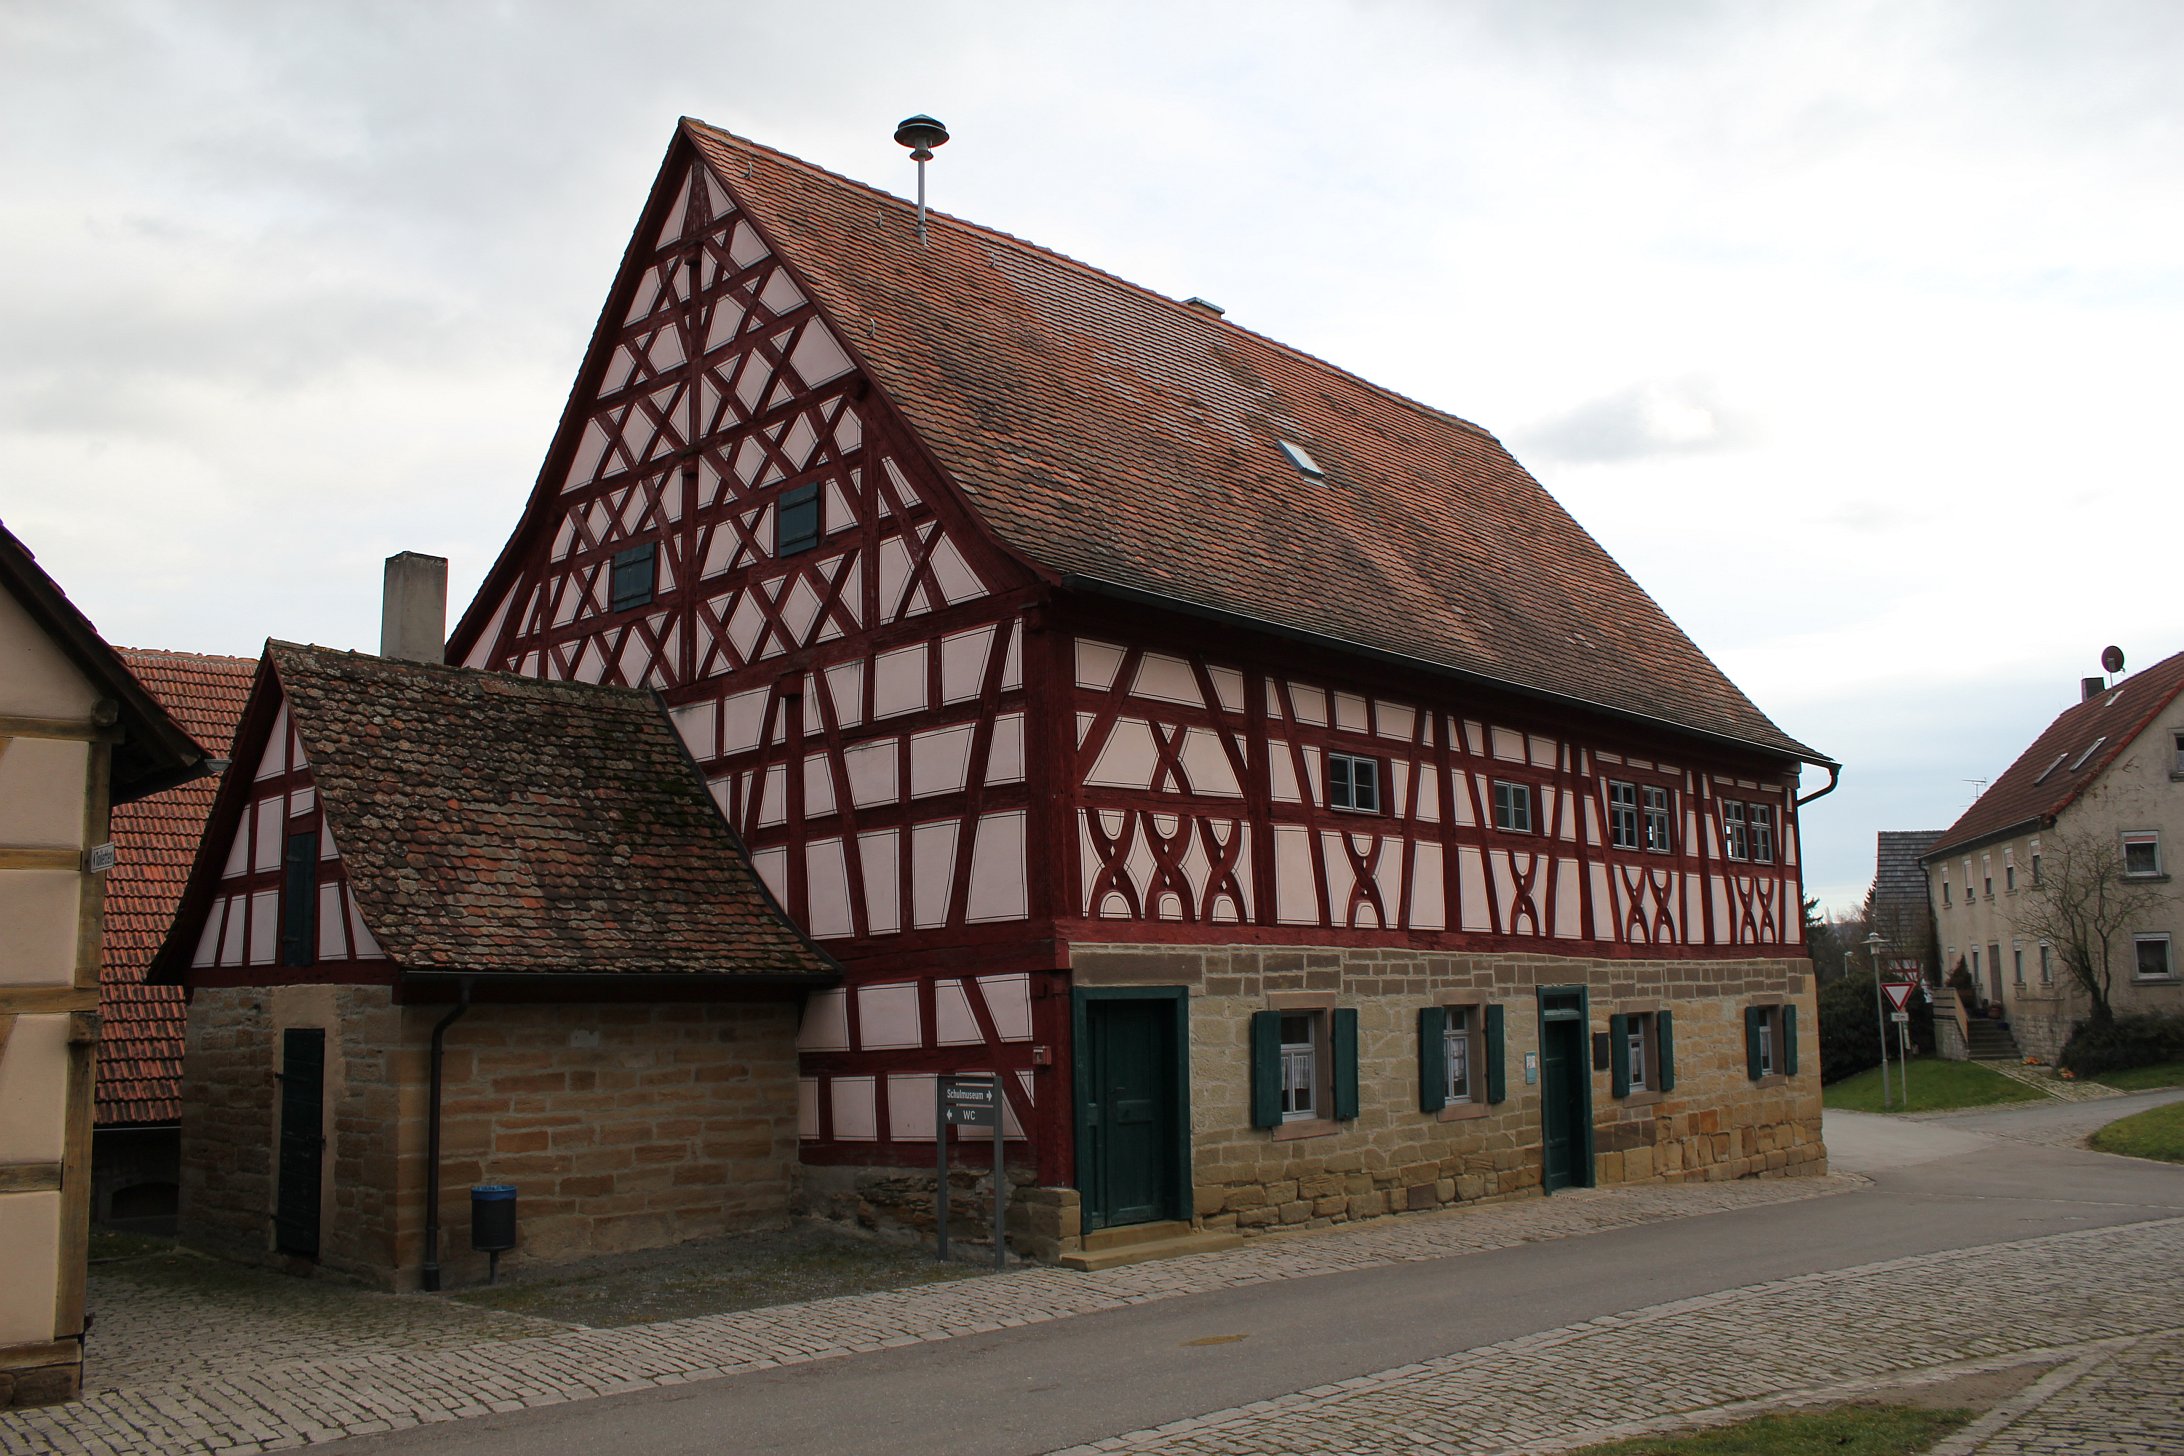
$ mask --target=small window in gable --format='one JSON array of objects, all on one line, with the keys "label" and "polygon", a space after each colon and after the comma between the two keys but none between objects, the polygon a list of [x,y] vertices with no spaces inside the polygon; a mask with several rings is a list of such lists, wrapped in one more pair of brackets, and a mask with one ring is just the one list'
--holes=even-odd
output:
[{"label": "small window in gable", "polygon": [[776,530],[775,555],[782,557],[811,550],[818,546],[822,537],[821,520],[820,484],[814,482],[783,492],[777,504],[775,520]]},{"label": "small window in gable", "polygon": [[657,543],[648,543],[618,551],[612,559],[609,609],[617,612],[647,605],[654,600],[656,584]]},{"label": "small window in gable", "polygon": [[1376,758],[1332,752],[1327,755],[1328,801],[1330,807],[1372,813],[1380,811],[1380,763]]},{"label": "small window in gable", "polygon": [[2123,871],[2128,878],[2158,878],[2162,872],[2158,832],[2127,832],[2122,837]]},{"label": "small window in gable", "polygon": [[1325,478],[1325,472],[1302,446],[1286,440],[1278,441],[1280,449],[1301,474],[1309,479],[1317,481]]}]

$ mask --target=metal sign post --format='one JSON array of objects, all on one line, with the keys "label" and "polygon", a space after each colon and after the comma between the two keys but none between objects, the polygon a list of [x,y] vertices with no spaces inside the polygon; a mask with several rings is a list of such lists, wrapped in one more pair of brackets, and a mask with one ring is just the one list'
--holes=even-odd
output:
[{"label": "metal sign post", "polygon": [[[1891,1008],[1887,1019],[1895,1024],[1898,1031],[1899,1053],[1899,1085],[1904,1106],[1908,1110],[1908,1072],[1910,1057],[1910,1048],[1908,1024],[1910,1020],[1908,1008],[1911,997],[1919,990],[1917,981],[1880,981],[1879,986]],[[1882,1031],[1884,1055],[1887,1041],[1887,1025],[1883,1024]]]},{"label": "metal sign post", "polygon": [[936,1136],[939,1146],[939,1192],[937,1206],[940,1220],[939,1257],[945,1259],[948,1253],[946,1141],[949,1127],[991,1128],[993,1133],[994,1221],[995,1269],[1005,1268],[1006,1248],[1005,1237],[1006,1187],[1001,1089],[998,1075],[942,1076],[936,1080]]}]

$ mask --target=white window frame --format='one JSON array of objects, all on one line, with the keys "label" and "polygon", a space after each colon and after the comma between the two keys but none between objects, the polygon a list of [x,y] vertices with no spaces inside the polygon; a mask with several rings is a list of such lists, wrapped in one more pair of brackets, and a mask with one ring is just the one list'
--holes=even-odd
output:
[{"label": "white window frame", "polygon": [[[1534,789],[1530,783],[1497,779],[1492,781],[1494,827],[1501,832],[1530,834],[1534,832]],[[1521,807],[1521,817],[1515,811]],[[1513,822],[1520,817],[1523,823]]]},{"label": "white window frame", "polygon": [[1648,852],[1668,854],[1674,852],[1673,815],[1673,799],[1669,788],[1653,785],[1641,785],[1643,819],[1643,843]]},{"label": "white window frame", "polygon": [[2013,895],[2016,891],[2016,867],[2014,861],[2014,848],[2006,848],[2004,854],[2004,885],[2005,893]]},{"label": "white window frame", "polygon": [[1991,855],[1983,855],[1981,859],[1982,881],[1982,891],[1985,898],[1991,901],[1994,895]]},{"label": "white window frame", "polygon": [[2051,985],[2053,981],[2053,948],[2051,942],[2041,941],[2038,946],[2039,981],[2043,985]]},{"label": "white window frame", "polygon": [[1643,844],[1641,824],[1639,786],[1633,781],[1609,780],[1608,785],[1609,834],[1610,848],[1633,851],[1639,850]]},{"label": "white window frame", "polygon": [[[2120,838],[2124,863],[2123,876],[2132,879],[2158,879],[2163,877],[2163,863],[2158,830],[2122,831]],[[2134,869],[2129,866],[2133,848],[2151,849],[2152,868]]]},{"label": "white window frame", "polygon": [[[1331,808],[1352,812],[1378,814],[1381,809],[1381,762],[1374,756],[1330,751],[1326,754],[1328,803]],[[1341,776],[1337,774],[1338,763],[1343,769]]]},{"label": "white window frame", "polygon": [[1722,800],[1720,809],[1725,856],[1729,861],[1744,862],[1749,859],[1749,846],[1745,816],[1745,806],[1741,800]]},{"label": "white window frame", "polygon": [[[1313,1010],[1283,1010],[1280,1014],[1282,1081],[1282,1122],[1287,1123],[1315,1121],[1329,1114],[1322,1110],[1324,1049],[1327,1042],[1325,1012]],[[1292,1040],[1293,1032],[1301,1026],[1305,1038],[1301,1041]]]},{"label": "white window frame", "polygon": [[[2170,936],[2167,932],[2134,933],[2134,953],[2133,974],[2134,980],[2145,982],[2164,982],[2179,979]],[[2162,971],[2154,973],[2145,972],[2140,958],[2143,947],[2157,944],[2161,947]]]},{"label": "white window frame", "polygon": [[1751,862],[1772,864],[1776,858],[1774,812],[1772,805],[1754,803],[1747,806],[1749,823]]},{"label": "white window frame", "polygon": [[1473,1063],[1474,1008],[1468,1005],[1445,1007],[1444,1044],[1445,1100],[1447,1104],[1469,1104],[1479,1100]]},{"label": "white window frame", "polygon": [[1628,1092],[1635,1093],[1652,1091],[1649,1053],[1654,1041],[1655,1020],[1652,1012],[1627,1012],[1625,1025],[1627,1044]]},{"label": "white window frame", "polygon": [[2026,984],[2023,947],[2021,942],[2013,939],[2011,943],[2011,949],[2013,972],[2013,986],[2021,988]]},{"label": "white window frame", "polygon": [[1945,870],[1940,873],[1939,882],[1941,893],[1941,902],[1944,908],[1949,908],[1953,906],[1951,884]]},{"label": "white window frame", "polygon": [[1778,1075],[1782,1062],[1779,1047],[1781,1013],[1779,1005],[1767,1005],[1759,1008],[1759,1030],[1760,1074],[1762,1078]]},{"label": "white window frame", "polygon": [[2184,729],[2173,731],[2174,754],[2172,763],[2171,774],[2172,778],[2184,778]]}]

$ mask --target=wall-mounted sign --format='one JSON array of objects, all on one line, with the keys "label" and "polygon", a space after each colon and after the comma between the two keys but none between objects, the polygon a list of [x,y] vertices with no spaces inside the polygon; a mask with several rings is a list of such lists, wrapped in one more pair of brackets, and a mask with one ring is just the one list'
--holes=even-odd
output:
[{"label": "wall-mounted sign", "polygon": [[1539,1057],[1537,1052],[1526,1052],[1523,1058],[1523,1076],[1525,1085],[1537,1085],[1539,1078]]},{"label": "wall-mounted sign", "polygon": [[104,873],[113,869],[118,861],[114,843],[106,842],[92,847],[85,852],[85,870],[89,873]]}]

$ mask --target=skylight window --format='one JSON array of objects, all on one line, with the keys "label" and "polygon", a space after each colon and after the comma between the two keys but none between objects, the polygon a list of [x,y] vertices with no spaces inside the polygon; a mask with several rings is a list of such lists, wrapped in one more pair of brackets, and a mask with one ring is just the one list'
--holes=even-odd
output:
[{"label": "skylight window", "polygon": [[2071,772],[2083,767],[2092,756],[2105,742],[2106,735],[2095,738],[2070,766]]},{"label": "skylight window", "polygon": [[2033,780],[2036,785],[2043,782],[2062,765],[2068,756],[2067,752],[2057,755],[2055,759]]},{"label": "skylight window", "polygon": [[1307,478],[1317,481],[1325,478],[1325,473],[1304,448],[1290,441],[1284,440],[1278,442],[1280,448],[1294,466]]}]

